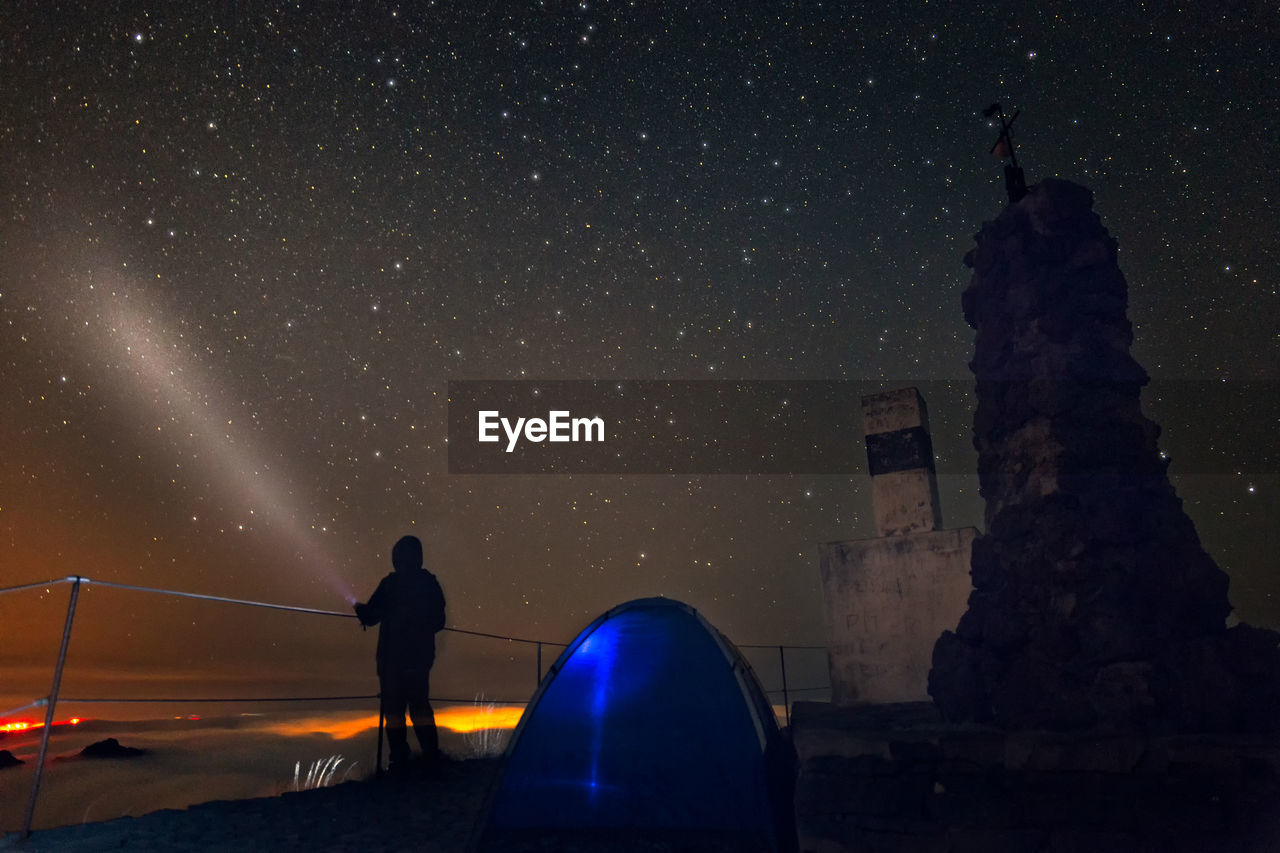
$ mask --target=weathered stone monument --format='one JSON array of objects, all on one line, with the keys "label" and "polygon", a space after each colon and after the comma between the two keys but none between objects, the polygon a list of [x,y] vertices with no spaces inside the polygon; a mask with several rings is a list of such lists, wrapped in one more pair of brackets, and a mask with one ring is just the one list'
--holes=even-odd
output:
[{"label": "weathered stone monument", "polygon": [[[905,622],[923,593],[917,580],[898,590],[894,583],[921,542],[938,535],[927,473],[888,480],[875,449],[896,448],[886,456],[905,461],[914,425],[898,419],[875,431],[874,398],[867,417],[877,520],[883,538],[826,546],[823,564],[835,703],[795,702],[791,724],[799,765],[795,802],[800,850],[815,853],[879,851],[1195,851],[1201,853],[1272,853],[1280,848],[1280,634],[1242,625],[1227,629],[1227,579],[1204,551],[1168,479],[1156,445],[1158,428],[1140,413],[1139,394],[1148,377],[1131,356],[1125,282],[1116,262],[1116,247],[1093,211],[1090,191],[1064,180],[1045,180],[1018,195],[996,220],[985,225],[966,261],[974,271],[963,309],[977,332],[975,437],[987,530],[972,542],[972,590],[962,617],[936,641],[927,687],[935,702],[891,702],[916,665],[882,673],[860,669],[864,662],[901,661]],[[892,639],[880,650],[856,644],[876,637]]]},{"label": "weathered stone monument", "polygon": [[963,619],[937,641],[928,690],[946,718],[1014,729],[1200,731],[1274,730],[1280,723],[1280,634],[1244,625],[1226,628],[1228,578],[1205,552],[1168,479],[1157,445],[1158,427],[1141,414],[1139,396],[1149,377],[1130,355],[1132,327],[1126,316],[1127,285],[1117,263],[1116,245],[1092,209],[1092,193],[1065,180],[1046,179],[984,226],[965,262],[974,272],[962,302],[967,320],[977,331],[973,361],[978,403],[974,424],[981,490],[986,502],[986,532],[972,544],[972,592]]},{"label": "weathered stone monument", "polygon": [[933,642],[943,630],[956,625],[970,591],[969,556],[976,529],[943,530],[925,402],[914,387],[865,397],[861,400],[878,538],[828,543],[819,548],[824,597],[824,619],[833,697],[837,705],[924,701]]}]

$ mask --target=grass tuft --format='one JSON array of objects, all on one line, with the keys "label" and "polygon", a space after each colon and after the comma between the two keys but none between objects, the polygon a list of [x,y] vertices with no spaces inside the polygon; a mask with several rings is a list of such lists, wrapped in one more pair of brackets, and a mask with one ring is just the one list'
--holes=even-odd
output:
[{"label": "grass tuft", "polygon": [[[305,774],[303,774],[301,761],[295,762],[295,767],[292,786],[292,791],[299,791],[310,790],[331,785],[340,766],[344,760],[343,756],[335,754],[326,758],[313,760]],[[359,762],[351,762],[339,781],[345,781]]]},{"label": "grass tuft", "polygon": [[[499,756],[504,750],[511,733],[509,729],[497,727],[483,727],[464,733],[464,738],[470,758],[483,758]],[[482,693],[476,696],[474,705],[479,715],[492,715],[499,707],[494,703],[485,701]]]}]

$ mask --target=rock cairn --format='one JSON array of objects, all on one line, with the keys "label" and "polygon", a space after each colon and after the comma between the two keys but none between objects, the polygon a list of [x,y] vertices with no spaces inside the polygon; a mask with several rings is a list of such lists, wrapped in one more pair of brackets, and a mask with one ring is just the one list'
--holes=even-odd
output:
[{"label": "rock cairn", "polygon": [[963,298],[964,317],[977,331],[973,361],[978,403],[974,425],[981,490],[986,502],[986,530],[973,545],[971,570],[974,589],[956,631],[943,633],[934,650],[928,690],[948,720],[989,723],[1011,729],[1215,731],[1269,730],[1280,724],[1280,634],[1244,625],[1226,627],[1228,578],[1205,551],[1166,474],[1157,443],[1160,428],[1141,414],[1139,394],[1149,377],[1129,353],[1133,329],[1126,315],[1127,285],[1117,262],[1116,245],[1093,210],[1090,190],[1064,180],[1046,179],[983,228],[965,262],[974,272]]}]

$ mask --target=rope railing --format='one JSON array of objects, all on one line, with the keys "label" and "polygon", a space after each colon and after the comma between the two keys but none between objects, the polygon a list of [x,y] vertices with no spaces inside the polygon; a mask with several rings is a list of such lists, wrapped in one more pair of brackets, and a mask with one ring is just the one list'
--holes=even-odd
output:
[{"label": "rope railing", "polygon": [[0,719],[6,718],[18,713],[35,708],[44,707],[47,703],[47,697],[42,697],[27,704],[0,713]]},{"label": "rope railing", "polygon": [[780,647],[798,650],[821,650],[825,651],[827,647],[824,645],[811,645],[773,644],[735,644],[740,649],[776,649]]},{"label": "rope railing", "polygon": [[[167,595],[182,598],[211,601],[285,611],[352,619],[358,618],[353,612],[338,611],[215,595],[143,586],[96,579],[73,575],[41,582],[29,583],[0,589],[0,594],[22,591],[66,583],[78,582],[82,585],[95,586]],[[567,648],[569,643],[564,642],[525,638],[447,626],[443,630],[447,632],[519,643]],[[735,643],[739,649],[773,649],[782,648],[798,650],[826,650],[824,645],[756,644]]]},{"label": "rope railing", "polygon": [[315,702],[357,700],[370,700],[380,698],[380,694],[326,696],[284,697],[106,697],[64,697],[59,701],[67,703],[94,704],[165,704],[188,703],[198,704],[211,703],[259,703],[282,702],[301,702],[308,701]]},{"label": "rope railing", "polygon": [[[355,613],[159,588],[93,579],[78,575],[0,588],[0,594],[13,593],[68,583],[72,585],[62,640],[50,695],[0,714],[1,719],[35,708],[46,708],[39,754],[21,837],[29,837],[60,688],[63,668],[81,586],[95,585],[102,587],[306,614],[356,619]],[[293,702],[367,701],[381,698],[379,694],[332,696],[240,697],[61,697],[62,702],[84,704],[260,703]],[[830,686],[798,688],[787,687],[786,650],[825,650],[825,645],[736,644],[739,649],[778,650],[782,683],[781,688],[763,691],[768,695],[781,694],[789,724],[790,694],[828,690]],[[542,646],[566,648],[569,643],[525,638],[454,627],[444,627],[446,632],[536,646],[537,676],[542,681]],[[529,700],[497,700],[485,698],[481,703],[496,705],[526,705]],[[431,697],[431,701],[455,704],[471,704],[477,700]],[[378,765],[381,764],[381,717],[379,723]]]},{"label": "rope railing", "polygon": [[[380,694],[326,696],[208,697],[60,697],[59,702],[73,704],[208,704],[225,703],[230,704],[245,703],[304,702],[353,701],[366,701],[380,698]],[[40,698],[30,703],[0,713],[1,719],[27,710],[47,706],[47,698]],[[431,702],[455,704],[474,704],[475,698],[462,698],[431,696]],[[482,704],[520,705],[528,703],[529,699],[493,699],[485,697]],[[823,691],[831,689],[824,685],[811,687],[787,688],[790,693]],[[781,688],[764,690],[768,694],[784,693]]]},{"label": "rope railing", "polygon": [[570,644],[561,642],[513,637],[465,629],[446,627],[444,631],[466,635],[475,636],[528,644],[554,646],[559,647],[566,647]]},{"label": "rope railing", "polygon": [[0,588],[0,594],[12,592],[16,592],[43,587],[48,587],[63,583],[70,582],[71,578],[64,577],[42,582],[30,583],[4,588]]},{"label": "rope railing", "polygon": [[[266,704],[274,702],[310,702],[372,700],[380,698],[380,693],[356,696],[258,697],[134,697],[126,698],[104,697],[83,698],[77,697],[64,697],[59,700],[65,703],[94,704],[164,704],[249,703]],[[458,698],[431,696],[430,701],[434,703],[461,704],[475,704],[475,698]],[[529,699],[506,700],[484,697],[482,704],[520,705],[528,703]]]},{"label": "rope railing", "polygon": [[171,590],[83,578],[79,580],[84,584],[135,591],[169,595],[174,597],[212,601],[277,610],[354,619],[354,612],[344,612],[258,601],[206,594]]}]

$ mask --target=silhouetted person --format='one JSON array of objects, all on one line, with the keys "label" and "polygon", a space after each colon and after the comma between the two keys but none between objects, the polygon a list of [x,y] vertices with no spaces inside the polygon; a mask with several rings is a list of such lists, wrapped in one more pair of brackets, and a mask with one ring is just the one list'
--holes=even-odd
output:
[{"label": "silhouetted person", "polygon": [[404,536],[392,548],[393,572],[384,577],[367,603],[356,603],[355,612],[362,625],[369,626],[381,623],[376,656],[381,696],[381,705],[389,747],[391,768],[403,770],[408,764],[410,756],[405,719],[406,709],[411,717],[425,763],[430,764],[438,760],[438,736],[433,711],[429,703],[429,677],[435,654],[435,634],[445,627],[445,597],[435,576],[423,567],[422,544],[416,536]]}]

